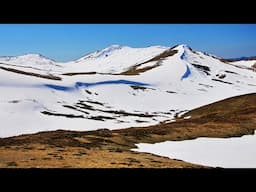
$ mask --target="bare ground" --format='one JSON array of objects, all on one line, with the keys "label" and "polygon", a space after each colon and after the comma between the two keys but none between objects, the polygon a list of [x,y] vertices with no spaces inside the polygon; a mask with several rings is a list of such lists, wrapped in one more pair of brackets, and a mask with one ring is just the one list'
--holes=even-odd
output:
[{"label": "bare ground", "polygon": [[197,165],[182,161],[158,156],[151,154],[134,152],[129,149],[136,148],[135,143],[154,143],[169,140],[182,140],[191,139],[199,137],[228,137],[241,136],[247,134],[253,134],[256,127],[256,93],[223,100],[191,111],[183,116],[191,116],[191,119],[178,118],[176,122],[172,123],[162,123],[158,125],[145,127],[137,127],[112,131],[108,130],[102,130],[82,132],[68,131],[62,131],[42,132],[40,133],[0,139],[0,167],[7,167],[11,168],[24,167],[41,167],[46,168],[53,167],[64,168],[68,167],[87,168],[122,168],[126,167],[133,168],[139,168],[143,167],[150,168],[202,168],[203,166]]},{"label": "bare ground", "polygon": [[12,72],[19,74],[30,76],[34,76],[35,77],[47,79],[54,80],[63,80],[60,77],[52,75],[52,74],[47,75],[36,73],[23,71],[21,70],[10,68],[0,66],[0,69],[7,71]]}]

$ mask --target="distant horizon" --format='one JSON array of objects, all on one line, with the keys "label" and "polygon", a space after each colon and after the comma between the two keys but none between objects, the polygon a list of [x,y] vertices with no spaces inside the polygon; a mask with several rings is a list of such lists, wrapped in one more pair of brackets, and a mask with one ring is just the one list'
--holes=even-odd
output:
[{"label": "distant horizon", "polygon": [[[31,52],[25,53],[21,55],[0,55],[0,57],[15,57],[27,55],[31,54],[40,55],[45,58],[58,62],[67,62],[77,60],[85,56],[97,51],[101,51],[99,50],[92,50],[92,51],[82,55],[79,57],[72,60],[70,60],[60,61],[53,58],[51,58],[38,52]],[[255,55],[247,56],[241,55],[243,56],[228,57],[230,58],[224,57],[221,58],[225,59],[245,59],[252,58],[256,57],[256,53]],[[142,48],[158,46],[163,46],[161,45],[149,45],[151,46],[141,47],[134,47],[128,46],[126,47],[135,48]],[[197,50],[193,49],[190,45],[183,43],[184,44],[192,48],[192,49],[196,51],[205,52],[204,50]],[[111,46],[113,45],[117,45],[118,44],[113,44],[106,47],[101,49],[101,50]],[[206,52],[206,53],[215,55],[220,57],[221,56],[208,52]],[[171,47],[176,46],[174,45],[170,46],[168,47]],[[122,46],[127,46],[125,45],[119,45]],[[177,45],[181,45],[183,44],[179,44]],[[165,46],[163,47],[167,47],[169,46]]]},{"label": "distant horizon", "polygon": [[28,54],[39,54],[58,62],[66,62],[78,59],[92,52],[103,49],[114,44],[136,48],[140,48],[152,46],[162,46],[171,47],[177,44],[185,44],[197,51],[206,52],[224,58],[228,59],[246,57],[256,57],[256,24],[0,24],[0,56],[18,56]]}]

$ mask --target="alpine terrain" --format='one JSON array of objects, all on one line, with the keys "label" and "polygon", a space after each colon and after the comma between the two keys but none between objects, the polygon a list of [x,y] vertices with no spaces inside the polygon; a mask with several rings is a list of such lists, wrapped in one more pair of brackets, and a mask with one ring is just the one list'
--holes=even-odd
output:
[{"label": "alpine terrain", "polygon": [[[225,127],[229,121],[231,127],[235,128],[236,117],[231,123],[228,119],[244,110],[246,113],[245,117],[256,113],[255,108],[250,108],[246,111],[247,107],[255,107],[256,77],[256,58],[226,59],[210,54],[194,50],[186,45],[179,45],[172,47],[154,46],[143,48],[133,48],[125,46],[113,45],[101,50],[88,54],[76,60],[63,63],[55,61],[38,54],[28,54],[20,56],[0,56],[0,139],[0,156],[7,158],[6,146],[15,151],[9,146],[25,144],[33,145],[33,148],[38,148],[38,152],[33,152],[35,156],[41,154],[39,147],[56,142],[53,146],[62,147],[69,143],[67,147],[75,147],[79,151],[81,147],[85,148],[98,147],[105,142],[105,146],[118,144],[120,150],[127,150],[123,155],[128,155],[131,161],[133,154],[144,160],[143,155],[159,159],[154,161],[164,162],[159,167],[197,167],[196,165],[180,161],[162,157],[132,151],[136,143],[146,142],[153,143],[168,140],[180,140],[202,136],[225,137],[247,134],[251,134],[255,128],[255,116],[250,116],[252,127],[243,131],[237,129],[230,132],[221,131],[222,124],[218,121],[222,118],[226,119]],[[39,163],[44,167],[67,167],[71,164],[47,163]],[[218,120],[216,128],[204,126],[204,121],[212,121],[216,116]],[[106,164],[102,163],[99,167],[120,167],[120,163]],[[79,167],[98,167],[95,162],[90,165],[82,165]],[[151,167],[158,165],[153,162],[144,165]],[[185,129],[177,131],[176,125]],[[204,116],[201,114],[209,114],[213,112],[212,116]],[[8,160],[0,160],[0,167],[2,161],[8,164]],[[219,106],[210,109],[206,106]],[[193,132],[193,126],[196,127],[197,132]],[[76,143],[75,140],[83,143],[83,145]],[[29,163],[33,166],[40,166],[37,164]],[[214,110],[221,106],[221,110]],[[243,104],[244,98],[248,99]],[[19,165],[27,167],[23,163]],[[110,138],[108,141],[103,138]],[[243,98],[238,100],[233,98]],[[34,142],[44,142],[39,144]],[[188,127],[192,128],[189,132]]]}]

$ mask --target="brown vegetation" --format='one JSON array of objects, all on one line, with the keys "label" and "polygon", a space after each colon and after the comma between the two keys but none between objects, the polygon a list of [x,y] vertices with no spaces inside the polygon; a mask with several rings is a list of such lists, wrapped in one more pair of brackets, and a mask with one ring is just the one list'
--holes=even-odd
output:
[{"label": "brown vegetation", "polygon": [[[114,130],[112,131],[105,129],[93,131],[77,132],[73,131],[61,131],[43,132],[35,134],[0,139],[0,167],[84,167],[93,167],[97,168],[101,167],[149,167],[153,168],[168,167],[203,167],[178,160],[156,156],[151,154],[134,152],[130,149],[136,148],[135,143],[154,143],[169,140],[180,140],[193,139],[199,137],[236,137],[248,134],[253,134],[256,127],[256,94],[249,94],[247,95],[235,97],[214,103],[191,111],[176,119],[176,122],[170,123],[162,123],[157,125],[145,127],[134,127],[126,129]],[[191,119],[184,119],[185,116],[191,116]]]},{"label": "brown vegetation", "polygon": [[[139,75],[141,73],[148,71],[161,65],[161,61],[167,57],[172,56],[178,52],[177,50],[174,50],[171,48],[156,56],[144,62],[133,66],[128,69],[128,70],[121,73],[119,74],[122,75]],[[139,67],[146,63],[153,62],[153,61],[157,61],[156,64],[142,68],[139,69]]]},{"label": "brown vegetation", "polygon": [[65,73],[61,75],[65,75],[68,76],[81,75],[93,75],[98,73],[96,72],[74,72],[72,73]]},{"label": "brown vegetation", "polygon": [[30,76],[33,76],[46,79],[55,80],[63,80],[60,77],[49,74],[50,75],[45,75],[31,72],[27,72],[11,68],[2,67],[1,65],[0,69],[7,71],[16,73]]}]

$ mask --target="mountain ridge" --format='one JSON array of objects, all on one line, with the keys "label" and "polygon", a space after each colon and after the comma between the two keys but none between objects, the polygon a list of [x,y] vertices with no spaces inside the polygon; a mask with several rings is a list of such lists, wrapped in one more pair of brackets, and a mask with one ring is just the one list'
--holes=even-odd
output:
[{"label": "mountain ridge", "polygon": [[0,62],[0,89],[1,93],[0,106],[0,119],[5,127],[11,127],[11,129],[0,129],[0,137],[4,137],[47,130],[55,130],[59,128],[66,130],[93,130],[103,128],[114,130],[134,126],[145,126],[152,125],[167,121],[173,121],[182,114],[195,108],[230,97],[256,92],[256,74],[253,68],[255,61],[224,62],[212,55],[197,51],[184,44],[172,47],[152,46],[144,48],[132,48],[116,45],[91,54],[96,57],[75,62],[74,61],[66,63],[34,62],[41,55],[28,55],[23,60],[12,62]]},{"label": "mountain ridge", "polygon": [[[0,56],[0,61],[5,58],[8,59],[20,57],[29,56],[35,56],[35,57],[47,59],[53,61],[57,63],[69,63],[73,61],[77,61],[85,59],[88,57],[99,54],[104,55],[104,53],[110,52],[124,48],[135,49],[155,48],[169,49],[173,49],[180,46],[181,47],[185,48],[185,47],[189,49],[193,52],[200,52],[202,51],[194,51],[194,49],[190,46],[186,44],[177,44],[173,46],[169,47],[164,46],[160,45],[153,45],[145,47],[132,47],[124,45],[114,44],[112,44],[100,50],[92,51],[89,53],[85,54],[85,55],[78,58],[79,59],[74,59],[69,61],[63,62],[55,61],[55,60],[43,55],[40,53],[27,53],[22,55],[10,56]],[[205,52],[202,52],[203,53],[207,55],[214,56],[220,59],[226,60],[232,62],[232,61],[251,60],[256,60],[256,56],[244,56],[232,58],[229,58],[219,57],[213,54]]]}]

